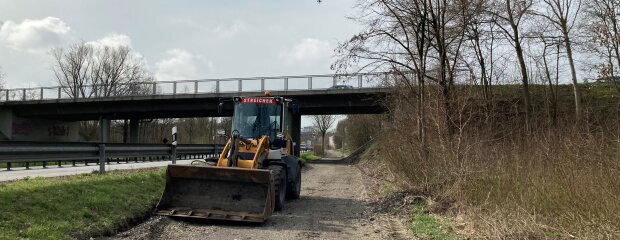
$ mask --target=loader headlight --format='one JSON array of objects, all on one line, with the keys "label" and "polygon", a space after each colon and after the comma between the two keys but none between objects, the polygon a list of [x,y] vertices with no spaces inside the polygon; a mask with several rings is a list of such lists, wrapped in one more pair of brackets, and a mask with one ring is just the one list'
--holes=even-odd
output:
[{"label": "loader headlight", "polygon": [[278,132],[276,135],[277,138],[283,138],[284,136],[285,135],[281,132]]}]

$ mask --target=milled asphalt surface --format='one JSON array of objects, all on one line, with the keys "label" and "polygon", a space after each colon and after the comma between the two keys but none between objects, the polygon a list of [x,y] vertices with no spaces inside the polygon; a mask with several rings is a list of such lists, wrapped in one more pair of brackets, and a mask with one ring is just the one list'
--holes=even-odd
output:
[{"label": "milled asphalt surface", "polygon": [[[0,170],[0,181],[8,181],[22,179],[26,177],[54,177],[70,175],[76,175],[84,173],[89,173],[99,170],[99,165],[92,163],[87,166],[81,165],[74,167],[70,165],[66,165],[59,167],[56,165],[48,165],[47,169],[40,166],[32,167],[28,170],[24,168],[12,168],[12,170],[8,171],[6,169]],[[120,163],[112,162],[108,165],[106,165],[106,170],[122,170],[157,167],[164,166],[172,163],[169,161],[158,161],[156,162]],[[177,164],[190,164],[192,160],[177,160]]]},{"label": "milled asphalt surface", "polygon": [[360,170],[354,166],[339,164],[308,164],[302,174],[302,183],[301,198],[297,200],[287,201],[283,211],[277,212],[262,224],[254,224],[200,220],[190,220],[156,216],[127,231],[106,239],[390,239],[389,223],[383,219],[375,218],[370,210],[370,204]]},{"label": "milled asphalt surface", "polygon": [[[105,239],[388,239],[393,238],[389,220],[384,217],[376,217],[371,210],[371,206],[361,172],[357,167],[343,164],[317,164],[306,164],[302,173],[302,187],[300,199],[287,201],[283,211],[275,212],[265,223],[255,224],[189,219],[180,219],[156,216],[129,230]],[[332,160],[336,160],[341,154],[332,151],[327,153],[333,156]]]}]

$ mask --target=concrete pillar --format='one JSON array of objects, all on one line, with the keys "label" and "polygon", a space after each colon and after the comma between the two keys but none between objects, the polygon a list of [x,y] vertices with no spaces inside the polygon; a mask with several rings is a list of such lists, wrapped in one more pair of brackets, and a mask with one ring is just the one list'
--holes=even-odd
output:
[{"label": "concrete pillar", "polygon": [[100,170],[98,171],[102,174],[105,173],[105,164],[107,159],[105,149],[105,143],[109,142],[110,134],[110,120],[106,118],[100,118],[99,122],[100,130],[100,134],[99,155],[99,166]]},{"label": "concrete pillar", "polygon": [[129,137],[130,135],[129,143],[139,143],[139,126],[139,119],[133,118],[134,119],[130,119],[129,128]]},{"label": "concrete pillar", "polygon": [[292,119],[292,124],[293,130],[292,128],[293,133],[292,134],[293,138],[293,142],[295,142],[294,153],[294,155],[298,157],[300,156],[300,152],[301,126],[301,115],[299,114],[293,114]]},{"label": "concrete pillar", "polygon": [[101,143],[105,143],[109,142],[110,136],[110,120],[106,118],[100,118],[99,122],[100,132],[100,141]]},{"label": "concrete pillar", "polygon": [[123,121],[123,135],[122,142],[124,143],[128,143],[129,139],[129,134],[128,130],[129,126],[129,120],[125,119]]}]

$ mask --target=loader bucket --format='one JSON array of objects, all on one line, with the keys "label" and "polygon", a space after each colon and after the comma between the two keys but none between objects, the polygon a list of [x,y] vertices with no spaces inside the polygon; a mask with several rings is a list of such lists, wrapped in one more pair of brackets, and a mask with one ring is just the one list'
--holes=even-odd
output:
[{"label": "loader bucket", "polygon": [[156,208],[156,214],[169,216],[253,222],[263,222],[272,214],[275,202],[275,187],[269,170],[226,167],[217,167],[182,165],[168,165],[167,169],[166,184],[163,194]]}]

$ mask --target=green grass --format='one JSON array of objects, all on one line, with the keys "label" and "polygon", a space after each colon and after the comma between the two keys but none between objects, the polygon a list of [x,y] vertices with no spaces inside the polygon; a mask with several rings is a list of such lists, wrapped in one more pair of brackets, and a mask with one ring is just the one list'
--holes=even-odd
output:
[{"label": "green grass", "polygon": [[4,183],[0,183],[0,239],[82,239],[114,233],[118,229],[147,215],[157,202],[163,190],[165,179],[163,168],[155,169],[121,172],[111,172],[105,175],[93,174],[85,174],[74,176],[50,179],[36,178]]},{"label": "green grass", "polygon": [[[352,150],[348,148],[344,148],[344,155],[347,156],[351,154]],[[337,153],[341,153],[342,155],[343,151],[343,148],[339,148],[335,150]]]},{"label": "green grass", "polygon": [[303,152],[305,153],[301,153],[300,156],[303,160],[308,161],[312,161],[319,160],[322,158],[317,156],[312,152]]},{"label": "green grass", "polygon": [[446,239],[450,240],[455,239],[460,239],[456,234],[450,233],[451,225],[449,222],[439,219],[427,213],[426,206],[422,203],[419,203],[412,205],[412,221],[410,227],[415,235],[423,239]]}]

